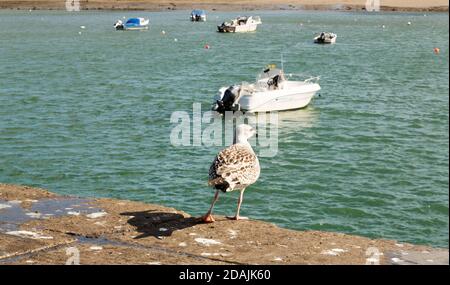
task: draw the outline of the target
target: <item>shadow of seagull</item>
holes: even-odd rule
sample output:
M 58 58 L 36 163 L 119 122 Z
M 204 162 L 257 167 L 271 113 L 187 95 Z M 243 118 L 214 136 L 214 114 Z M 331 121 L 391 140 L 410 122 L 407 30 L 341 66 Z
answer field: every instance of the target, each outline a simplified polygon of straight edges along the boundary
M 148 210 L 150 211 L 132 212 L 126 212 L 119 214 L 125 216 L 133 216 L 128 221 L 129 224 L 137 228 L 135 230 L 141 234 L 137 236 L 133 239 L 139 239 L 151 236 L 158 238 L 160 237 L 171 236 L 173 232 L 177 230 L 181 230 L 185 228 L 191 227 L 199 223 L 199 218 L 191 217 L 185 218 L 183 215 L 175 213 L 171 213 Z

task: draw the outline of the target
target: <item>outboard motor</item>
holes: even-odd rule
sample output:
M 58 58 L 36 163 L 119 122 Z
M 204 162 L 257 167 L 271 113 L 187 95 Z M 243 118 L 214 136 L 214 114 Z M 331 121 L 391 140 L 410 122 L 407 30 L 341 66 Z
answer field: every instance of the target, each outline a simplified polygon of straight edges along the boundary
M 114 24 L 114 28 L 117 30 L 123 30 L 124 28 L 123 22 L 120 20 L 119 20 Z
M 323 43 L 325 40 L 325 34 L 324 32 L 320 32 L 322 33 L 318 36 L 317 40 L 319 43 Z
M 240 87 L 236 85 L 232 85 L 223 92 L 222 97 L 218 100 L 217 100 L 215 105 L 213 108 L 213 110 L 223 114 L 227 111 L 237 111 L 241 108 L 237 102 L 239 95 L 240 91 Z

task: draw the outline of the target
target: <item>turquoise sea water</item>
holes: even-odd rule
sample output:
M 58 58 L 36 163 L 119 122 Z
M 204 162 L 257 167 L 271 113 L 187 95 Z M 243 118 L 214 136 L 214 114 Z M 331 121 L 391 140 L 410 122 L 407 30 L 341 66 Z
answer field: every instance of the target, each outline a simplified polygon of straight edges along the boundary
M 39 186 L 61 194 L 129 199 L 172 206 L 194 215 L 204 214 L 214 193 L 206 185 L 209 165 L 220 147 L 198 147 L 176 148 L 169 143 L 171 113 L 175 111 L 192 111 L 193 102 L 200 102 L 206 110 L 219 87 L 254 79 L 257 72 L 268 63 L 277 63 L 283 50 L 286 72 L 321 75 L 321 95 L 306 109 L 280 114 L 279 149 L 277 157 L 260 159 L 262 170 L 260 180 L 246 191 L 242 215 L 273 222 L 286 228 L 334 231 L 443 247 L 448 247 L 449 121 L 449 25 L 448 14 L 371 14 L 328 12 L 255 12 L 264 21 L 255 34 L 217 34 L 214 26 L 241 13 L 210 12 L 206 23 L 188 22 L 189 11 L 163 12 L 90 12 L 0 11 L 0 161 L 0 182 Z M 151 28 L 145 32 L 115 32 L 112 26 L 115 20 L 123 16 L 144 16 L 150 18 Z M 222 195 L 217 205 L 216 214 L 234 214 L 238 193 Z M 338 34 L 337 45 L 317 46 L 311 43 L 314 34 L 327 29 Z M 433 53 L 434 46 L 441 49 L 439 56 Z M 206 43 L 212 47 L 208 50 L 203 48 Z

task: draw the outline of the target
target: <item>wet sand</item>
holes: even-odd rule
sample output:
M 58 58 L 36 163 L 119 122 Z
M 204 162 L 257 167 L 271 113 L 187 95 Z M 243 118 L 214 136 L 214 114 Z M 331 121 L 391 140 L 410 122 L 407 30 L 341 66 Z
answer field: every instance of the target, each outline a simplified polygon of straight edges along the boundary
M 327 10 L 360 11 L 365 9 L 366 0 L 344 0 L 340 1 L 324 0 L 251 0 L 244 1 L 240 0 L 201 0 L 197 1 L 177 0 L 123 0 L 119 1 L 109 0 L 79 0 L 81 10 L 149 10 L 153 11 L 170 10 L 188 10 L 194 8 L 223 11 L 240 10 Z M 381 11 L 419 11 L 448 12 L 448 1 L 440 0 L 421 1 L 399 0 L 381 0 Z M 36 9 L 65 10 L 65 1 L 61 0 L 2 0 L 0 3 L 0 9 Z
M 111 199 L 90 199 L 56 195 L 43 189 L 12 185 L 0 184 L 0 264 L 63 264 L 74 262 L 73 256 L 79 255 L 79 264 L 292 264 L 449 264 L 449 250 L 397 242 L 392 240 L 376 239 L 330 232 L 310 231 L 297 231 L 280 228 L 272 224 L 256 220 L 240 221 L 230 221 L 220 215 L 216 217 L 217 222 L 210 224 L 202 224 L 199 219 L 179 210 L 158 205 Z

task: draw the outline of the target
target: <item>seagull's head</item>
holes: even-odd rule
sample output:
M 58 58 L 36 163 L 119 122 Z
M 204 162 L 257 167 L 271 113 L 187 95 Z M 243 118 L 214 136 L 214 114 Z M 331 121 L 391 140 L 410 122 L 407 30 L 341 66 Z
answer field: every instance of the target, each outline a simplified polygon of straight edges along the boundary
M 247 142 L 248 139 L 255 135 L 257 135 L 256 129 L 251 126 L 247 124 L 240 124 L 236 129 L 235 139 L 236 143 L 240 143 Z

